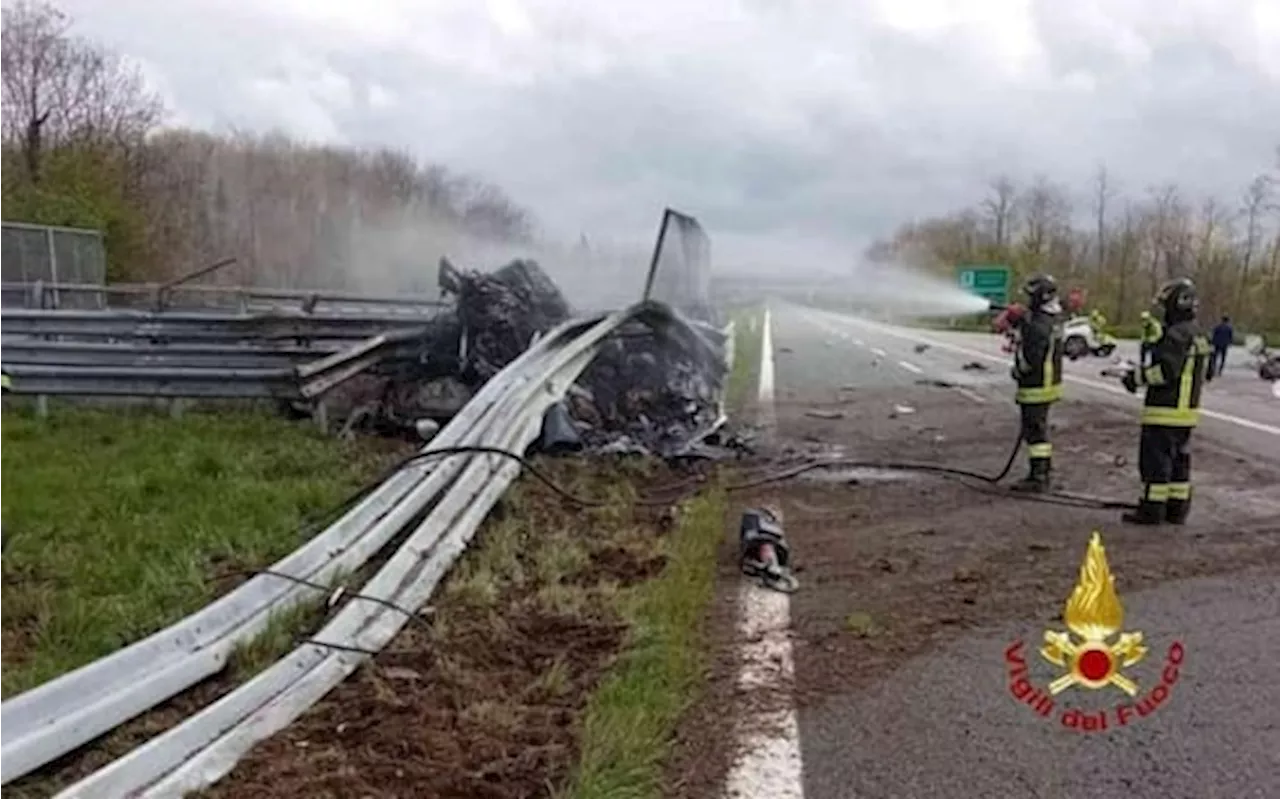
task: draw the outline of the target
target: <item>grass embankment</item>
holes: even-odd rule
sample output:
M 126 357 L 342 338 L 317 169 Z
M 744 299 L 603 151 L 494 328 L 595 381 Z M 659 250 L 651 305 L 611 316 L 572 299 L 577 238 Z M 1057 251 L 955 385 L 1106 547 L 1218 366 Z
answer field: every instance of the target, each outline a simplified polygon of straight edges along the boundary
M 144 410 L 99 410 L 67 407 L 42 419 L 20 408 L 3 411 L 3 693 L 7 698 L 131 643 L 200 608 L 237 579 L 233 572 L 267 566 L 302 543 L 301 528 L 339 503 L 388 464 L 391 454 L 386 443 L 349 444 L 326 438 L 306 425 L 288 423 L 263 412 L 190 412 L 180 419 Z M 287 618 L 271 627 L 272 636 L 286 635 Z M 245 653 L 251 659 L 269 644 L 266 638 Z
M 733 368 L 726 385 L 726 401 L 731 413 L 740 413 L 747 405 L 750 400 L 758 378 L 758 369 L 761 355 L 763 311 L 759 307 L 735 310 L 731 316 L 734 323 L 734 359 Z
M 631 647 L 591 700 L 584 727 L 580 759 L 573 781 L 562 795 L 570 799 L 645 799 L 662 796 L 661 776 L 672 735 L 684 711 L 696 701 L 705 689 L 707 649 L 705 624 L 715 588 L 716 552 L 725 534 L 726 496 L 718 487 L 706 491 L 683 509 L 680 528 L 667 542 L 671 557 L 659 578 L 641 586 L 625 609 L 632 633 Z M 732 412 L 739 412 L 749 400 L 760 358 L 763 314 L 760 308 L 735 310 L 734 362 L 727 386 L 727 403 Z

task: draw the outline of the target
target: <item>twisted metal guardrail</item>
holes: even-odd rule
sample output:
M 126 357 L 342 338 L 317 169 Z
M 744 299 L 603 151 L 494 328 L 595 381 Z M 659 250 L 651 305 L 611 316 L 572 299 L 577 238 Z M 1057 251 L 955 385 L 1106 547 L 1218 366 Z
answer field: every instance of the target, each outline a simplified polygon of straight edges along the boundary
M 434 507 L 392 557 L 340 613 L 310 641 L 221 700 L 59 794 L 65 797 L 134 795 L 175 797 L 224 775 L 250 746 L 291 722 L 399 631 L 408 619 L 393 606 L 415 612 L 425 602 L 489 510 L 519 471 L 518 463 L 493 455 L 452 455 L 439 462 L 411 464 L 386 481 L 321 534 L 269 570 L 318 583 L 360 566 L 430 505 Z M 2 748 L 3 781 L 10 781 L 83 744 L 222 669 L 235 646 L 260 632 L 271 617 L 314 593 L 295 581 L 263 573 L 192 616 L 127 648 L 0 705 L 5 733 Z M 691 346 L 711 347 L 701 335 L 660 305 L 642 304 L 618 313 L 565 323 L 539 340 L 488 383 L 433 441 L 432 448 L 480 444 L 521 452 L 537 437 L 546 408 L 560 399 L 609 335 L 634 318 L 673 330 Z

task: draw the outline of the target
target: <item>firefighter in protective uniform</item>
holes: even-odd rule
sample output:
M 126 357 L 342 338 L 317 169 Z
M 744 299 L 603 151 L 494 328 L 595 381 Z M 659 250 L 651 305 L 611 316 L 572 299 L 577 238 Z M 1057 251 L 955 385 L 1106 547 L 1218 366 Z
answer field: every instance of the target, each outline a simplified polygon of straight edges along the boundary
M 1164 320 L 1145 319 L 1140 365 L 1124 374 L 1123 384 L 1132 394 L 1140 386 L 1145 388 L 1145 397 L 1141 413 L 1139 464 L 1143 490 L 1137 510 L 1124 513 L 1123 520 L 1133 524 L 1156 525 L 1165 522 L 1185 524 L 1191 505 L 1191 476 L 1190 437 L 1199 420 L 1201 395 L 1211 352 L 1209 342 L 1197 322 L 1198 299 L 1193 282 L 1183 278 L 1165 284 L 1155 299 L 1156 310 Z
M 1043 493 L 1050 490 L 1052 447 L 1049 437 L 1049 412 L 1051 405 L 1062 398 L 1063 337 L 1059 317 L 1062 310 L 1056 283 L 1049 275 L 1035 275 L 1024 284 L 1023 291 L 1027 298 L 1028 313 L 1020 324 L 1020 343 L 1016 350 L 1012 375 L 1017 383 L 1016 400 L 1021 410 L 1021 435 L 1029 450 L 1029 475 L 1013 486 L 1013 490 Z

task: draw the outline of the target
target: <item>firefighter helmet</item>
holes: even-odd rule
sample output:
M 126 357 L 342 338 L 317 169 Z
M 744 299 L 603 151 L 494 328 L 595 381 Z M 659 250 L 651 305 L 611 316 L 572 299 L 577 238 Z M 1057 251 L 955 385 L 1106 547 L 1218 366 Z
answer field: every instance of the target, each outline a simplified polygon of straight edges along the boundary
M 1193 282 L 1188 278 L 1183 277 L 1170 281 L 1163 286 L 1155 298 L 1155 303 L 1163 314 L 1166 323 L 1174 323 L 1195 318 L 1198 307 L 1198 296 Z
M 1023 292 L 1027 296 L 1029 305 L 1032 310 L 1037 310 L 1054 302 L 1058 296 L 1058 285 L 1052 276 L 1045 274 L 1036 274 L 1027 279 L 1023 287 Z

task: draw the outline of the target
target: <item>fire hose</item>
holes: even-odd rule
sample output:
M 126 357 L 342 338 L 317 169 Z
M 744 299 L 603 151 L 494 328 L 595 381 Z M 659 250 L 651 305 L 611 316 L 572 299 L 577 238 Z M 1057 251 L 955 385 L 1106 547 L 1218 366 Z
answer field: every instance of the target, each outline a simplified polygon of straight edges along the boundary
M 1024 500 L 1087 509 L 1132 509 L 1134 504 L 1092 496 L 1063 492 L 1024 494 L 995 490 L 995 486 L 1008 476 L 1021 449 L 1022 439 L 1019 433 L 1001 470 L 995 476 L 956 467 L 915 462 L 877 461 L 839 458 L 808 461 L 749 480 L 724 486 L 726 492 L 737 492 L 787 481 L 816 470 L 836 468 L 855 468 L 928 473 L 959 480 L 962 485 L 987 493 Z M 790 572 L 791 551 L 777 513 L 767 508 L 744 512 L 740 530 L 740 560 L 743 573 L 760 579 L 766 587 L 789 593 L 798 589 L 798 582 Z M 496 447 L 476 446 L 449 446 L 415 453 L 392 465 L 385 474 L 331 509 L 325 517 L 337 517 L 356 504 L 385 478 L 416 462 L 459 454 L 493 454 L 517 461 L 529 474 L 565 500 L 583 507 L 605 507 L 616 503 L 617 499 L 599 499 L 580 496 L 563 487 L 523 455 Z M 675 500 L 671 492 L 684 492 L 696 485 L 697 480 L 687 480 L 658 488 L 651 496 L 636 498 L 632 504 L 642 507 L 669 507 Z

